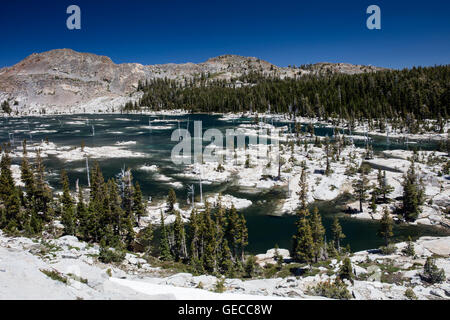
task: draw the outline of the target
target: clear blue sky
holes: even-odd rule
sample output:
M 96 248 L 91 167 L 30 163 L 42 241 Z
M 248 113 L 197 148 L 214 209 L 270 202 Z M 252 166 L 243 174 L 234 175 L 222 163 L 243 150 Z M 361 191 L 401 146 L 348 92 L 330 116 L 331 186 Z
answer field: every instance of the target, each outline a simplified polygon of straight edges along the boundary
M 275 0 L 271 1 L 235 0 L 219 1 L 179 0 L 69 0 L 22 0 L 4 1 L 0 1 L 0 67 L 13 65 L 33 52 L 40 52 L 58 48 L 66 48 L 109 56 L 117 63 L 136 62 L 144 64 L 194 62 L 201 62 L 211 57 L 223 54 L 237 54 L 247 56 L 256 56 L 280 66 L 295 65 L 325 61 L 375 65 L 396 68 L 450 63 L 450 0 L 407 1 L 403 0 L 373 0 L 295 1 Z M 79 5 L 82 12 L 82 31 L 69 31 L 66 27 L 66 8 L 73 3 Z M 381 7 L 382 30 L 367 30 L 366 25 L 366 8 L 373 3 Z

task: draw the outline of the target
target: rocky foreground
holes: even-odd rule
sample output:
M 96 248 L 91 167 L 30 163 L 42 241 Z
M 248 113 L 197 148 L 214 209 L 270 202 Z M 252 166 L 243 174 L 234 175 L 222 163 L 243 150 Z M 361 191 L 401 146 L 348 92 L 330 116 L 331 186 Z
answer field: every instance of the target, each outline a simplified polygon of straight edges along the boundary
M 235 279 L 225 279 L 223 293 L 216 293 L 219 279 L 213 276 L 196 276 L 186 273 L 171 274 L 166 270 L 154 266 L 139 255 L 127 254 L 124 262 L 117 264 L 105 264 L 98 261 L 99 246 L 84 243 L 71 236 L 65 236 L 58 239 L 42 240 L 17 237 L 8 237 L 0 232 L 0 299 L 190 299 L 300 299 L 324 299 L 324 297 L 312 295 L 311 290 L 318 284 L 329 280 L 333 281 L 342 262 L 334 259 L 313 267 L 308 272 L 309 276 L 297 276 L 291 275 L 284 278 L 256 279 L 249 280 Z M 450 299 L 450 237 L 422 237 L 414 243 L 415 257 L 408 256 L 402 252 L 407 243 L 397 243 L 395 253 L 384 255 L 375 250 L 363 251 L 352 254 L 351 259 L 355 277 L 354 283 L 344 280 L 353 299 L 362 300 L 401 299 Z M 446 279 L 443 283 L 431 285 L 423 281 L 420 276 L 426 257 L 434 256 L 437 267 L 444 270 Z M 259 265 L 275 264 L 274 257 L 275 250 L 269 250 L 266 254 L 258 255 L 257 260 Z M 288 250 L 279 249 L 279 253 L 285 257 L 283 267 L 290 267 Z M 414 294 L 404 295 L 410 288 Z

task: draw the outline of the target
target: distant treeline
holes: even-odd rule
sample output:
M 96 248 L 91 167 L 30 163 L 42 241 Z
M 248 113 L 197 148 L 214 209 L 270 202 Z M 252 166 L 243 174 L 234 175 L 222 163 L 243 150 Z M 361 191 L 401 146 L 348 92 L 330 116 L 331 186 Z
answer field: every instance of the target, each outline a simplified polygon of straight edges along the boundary
M 126 103 L 124 111 L 138 110 L 148 108 L 153 110 L 168 109 L 185 109 L 194 112 L 242 112 L 249 111 L 281 113 L 295 113 L 300 116 L 318 117 L 323 119 L 331 117 L 345 119 L 406 119 L 410 118 L 419 120 L 428 119 L 448 119 L 450 104 L 450 65 L 411 69 L 384 71 L 354 75 L 338 74 L 310 75 L 282 80 L 256 73 L 251 73 L 233 81 L 218 80 L 209 75 L 202 75 L 195 79 L 188 79 L 183 82 L 165 79 L 150 80 L 139 84 L 138 90 L 145 93 L 138 103 Z

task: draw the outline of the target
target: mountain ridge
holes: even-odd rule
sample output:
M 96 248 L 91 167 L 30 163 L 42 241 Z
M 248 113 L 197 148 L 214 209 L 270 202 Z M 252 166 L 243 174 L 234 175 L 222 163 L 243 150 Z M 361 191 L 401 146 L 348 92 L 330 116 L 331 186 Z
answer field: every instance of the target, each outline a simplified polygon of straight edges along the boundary
M 148 65 L 137 63 L 124 63 L 116 64 L 110 57 L 84 52 L 78 52 L 72 49 L 65 48 L 52 50 L 39 53 L 34 53 L 12 66 L 0 69 L 0 102 L 7 100 L 13 102 L 15 113 L 25 111 L 36 112 L 48 108 L 80 107 L 95 103 L 104 103 L 108 106 L 117 107 L 127 100 L 133 100 L 140 81 L 161 78 L 167 78 L 182 82 L 199 76 L 203 74 L 214 75 L 214 79 L 220 79 L 231 80 L 252 72 L 257 72 L 267 76 L 278 77 L 282 79 L 300 77 L 307 74 L 337 73 L 352 74 L 381 71 L 387 69 L 378 67 L 354 65 L 346 63 L 321 63 L 310 65 L 306 68 L 292 67 L 279 67 L 262 59 L 231 54 L 226 54 L 210 58 L 202 63 L 175 63 Z

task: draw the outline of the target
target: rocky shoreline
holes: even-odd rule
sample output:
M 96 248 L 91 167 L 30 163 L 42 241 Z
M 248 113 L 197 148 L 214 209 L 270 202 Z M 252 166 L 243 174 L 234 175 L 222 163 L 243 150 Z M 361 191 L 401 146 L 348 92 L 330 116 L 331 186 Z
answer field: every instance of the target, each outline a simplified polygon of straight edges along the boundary
M 174 273 L 155 266 L 138 254 L 127 254 L 124 261 L 119 264 L 103 264 L 97 258 L 99 247 L 79 241 L 74 236 L 65 236 L 58 239 L 31 239 L 19 237 L 8 237 L 0 232 L 0 299 L 183 299 L 194 293 L 201 299 L 325 299 L 325 297 L 311 295 L 311 289 L 323 282 L 335 280 L 342 260 L 333 259 L 309 270 L 315 275 L 299 276 L 291 275 L 283 278 L 223 279 L 224 293 L 215 293 L 217 284 L 221 279 L 208 275 L 194 276 L 188 273 Z M 350 257 L 355 278 L 352 282 L 344 280 L 352 299 L 361 300 L 397 300 L 412 299 L 404 293 L 410 288 L 418 300 L 450 299 L 450 237 L 422 237 L 414 243 L 415 256 L 409 256 L 403 253 L 406 243 L 396 243 L 394 253 L 385 255 L 376 250 L 369 250 L 353 253 Z M 420 275 L 427 257 L 435 257 L 437 267 L 444 270 L 446 279 L 443 283 L 431 285 L 423 281 Z M 275 264 L 275 249 L 270 249 L 267 253 L 256 256 L 258 265 Z M 290 266 L 289 251 L 282 249 L 277 250 L 283 257 L 285 266 Z

